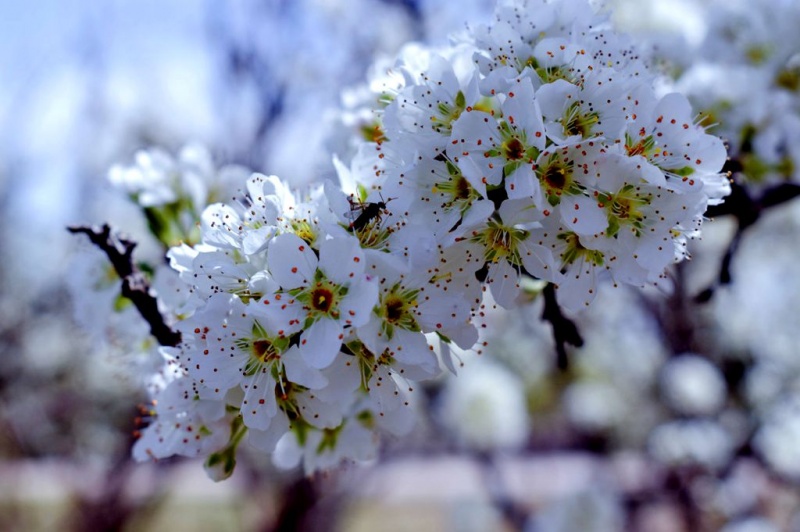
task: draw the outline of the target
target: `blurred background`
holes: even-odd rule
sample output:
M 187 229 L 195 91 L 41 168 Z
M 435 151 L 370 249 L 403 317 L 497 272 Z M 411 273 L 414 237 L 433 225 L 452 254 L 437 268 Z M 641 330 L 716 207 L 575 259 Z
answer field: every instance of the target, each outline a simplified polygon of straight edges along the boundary
M 232 479 L 217 484 L 206 478 L 200 463 L 182 458 L 136 465 L 129 458 L 139 406 L 148 400 L 134 366 L 142 349 L 72 293 L 92 270 L 76 251 L 88 252 L 89 244 L 65 231 L 67 225 L 108 222 L 140 241 L 139 258 L 157 258 L 161 250 L 147 243 L 145 224 L 138 209 L 108 183 L 107 172 L 114 163 L 129 163 L 137 150 L 157 145 L 174 154 L 189 142 L 206 145 L 216 164 L 237 164 L 280 177 L 299 186 L 334 174 L 330 156 L 347 148 L 342 138 L 359 123 L 347 113 L 371 74 L 411 41 L 443 46 L 449 34 L 490 19 L 491 0 L 294 0 L 79 2 L 9 0 L 0 3 L 0 411 L 0 530 L 524 530 L 536 531 L 693 530 L 758 531 L 800 530 L 800 265 L 800 223 L 795 156 L 800 152 L 800 63 L 799 8 L 792 2 L 660 0 L 641 5 L 633 0 L 610 1 L 615 25 L 632 33 L 665 76 L 665 89 L 686 91 L 707 123 L 730 143 L 735 197 L 705 226 L 703 241 L 693 242 L 693 260 L 674 269 L 672 295 L 606 287 L 590 309 L 576 319 L 586 344 L 570 351 L 568 368 L 558 368 L 550 325 L 541 320 L 542 302 L 490 317 L 492 334 L 481 357 L 465 353 L 458 378 L 444 377 L 426 388 L 418 426 L 407 439 L 386 441 L 380 460 L 305 479 L 300 471 L 280 471 L 258 456 L 243 455 Z

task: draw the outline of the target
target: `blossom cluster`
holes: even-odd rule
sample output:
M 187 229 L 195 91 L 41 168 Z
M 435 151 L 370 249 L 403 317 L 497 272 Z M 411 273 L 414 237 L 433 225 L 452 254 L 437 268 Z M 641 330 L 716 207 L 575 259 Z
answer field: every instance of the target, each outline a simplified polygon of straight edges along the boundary
M 727 155 L 721 141 L 696 122 L 687 99 L 679 94 L 656 95 L 653 76 L 624 37 L 616 35 L 584 0 L 506 1 L 497 8 L 493 24 L 477 26 L 445 50 L 409 49 L 382 81 L 370 121 L 360 125 L 364 137 L 350 161 L 335 161 L 341 186 L 328 182 L 300 194 L 276 177 L 253 173 L 227 203 L 210 204 L 200 216 L 200 240 L 173 247 L 167 257 L 183 283 L 181 307 L 173 310 L 182 343 L 161 349 L 167 365 L 161 374 L 151 421 L 133 450 L 137 459 L 160 458 L 175 454 L 206 457 L 209 473 L 220 479 L 231 473 L 239 443 L 245 440 L 287 466 L 302 462 L 307 470 L 333 465 L 343 458 L 368 459 L 376 455 L 378 428 L 401 434 L 413 423 L 412 396 L 417 382 L 437 376 L 443 366 L 455 372 L 451 349 L 480 349 L 480 322 L 489 307 L 515 308 L 526 277 L 554 284 L 559 305 L 573 314 L 591 304 L 601 279 L 637 286 L 665 284 L 667 266 L 686 257 L 686 240 L 699 234 L 706 206 L 719 203 L 730 188 L 720 171 Z M 140 166 L 115 172 L 116 180 L 128 188 L 133 175 L 139 200 L 164 195 L 160 178 L 149 188 Z
M 670 53 L 676 46 L 659 43 L 657 56 L 671 64 L 676 72 L 676 87 L 688 96 L 694 105 L 704 116 L 704 123 L 715 126 L 714 133 L 726 139 L 732 155 L 739 161 L 743 175 L 752 186 L 771 185 L 785 181 L 797 182 L 800 177 L 800 97 L 800 38 L 796 30 L 800 20 L 800 4 L 784 0 L 770 0 L 762 2 L 737 2 L 713 1 L 703 5 L 703 17 L 707 32 L 698 46 L 681 46 L 682 54 Z M 718 83 L 721 75 L 729 83 Z
M 108 177 L 111 184 L 123 191 L 144 210 L 150 231 L 157 240 L 166 246 L 198 242 L 199 236 L 196 221 L 207 205 L 227 198 L 237 190 L 249 174 L 249 170 L 237 165 L 227 165 L 220 168 L 215 168 L 211 155 L 205 147 L 194 143 L 182 148 L 178 156 L 174 157 L 158 147 L 138 152 L 135 157 L 135 164 L 131 166 L 115 165 L 109 170 Z

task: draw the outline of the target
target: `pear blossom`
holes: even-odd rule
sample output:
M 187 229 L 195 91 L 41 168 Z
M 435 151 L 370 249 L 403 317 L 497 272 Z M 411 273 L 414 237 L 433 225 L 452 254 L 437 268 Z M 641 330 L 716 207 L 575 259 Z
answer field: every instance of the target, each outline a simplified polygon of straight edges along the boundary
M 669 54 L 670 46 L 658 46 L 655 59 L 676 66 L 674 88 L 687 96 L 693 107 L 701 111 L 702 123 L 712 126 L 715 134 L 727 140 L 732 157 L 741 163 L 740 177 L 748 187 L 758 189 L 787 181 L 796 182 L 800 176 L 796 144 L 800 123 L 797 118 L 798 91 L 798 35 L 795 28 L 800 21 L 800 11 L 796 2 L 780 0 L 770 0 L 756 3 L 715 1 L 703 4 L 700 13 L 704 37 L 696 42 L 681 43 L 682 54 Z M 727 83 L 719 83 L 719 76 L 723 76 Z
M 300 352 L 305 360 L 312 366 L 320 369 L 328 366 L 339 351 L 344 337 L 344 327 L 359 327 L 369 320 L 370 312 L 377 301 L 377 285 L 366 276 L 364 254 L 355 238 L 337 238 L 326 240 L 320 245 L 319 258 L 303 239 L 292 233 L 284 233 L 274 238 L 269 245 L 268 256 L 269 270 L 283 291 L 262 300 L 263 305 L 289 306 L 297 312 L 298 319 L 304 329 L 300 339 Z
M 462 239 L 465 252 L 480 259 L 480 264 L 486 267 L 485 281 L 497 303 L 506 308 L 511 308 L 519 291 L 519 277 L 522 272 L 540 279 L 554 281 L 560 278 L 552 253 L 548 248 L 536 241 L 534 228 L 541 227 L 538 223 L 543 217 L 524 200 L 514 200 L 510 199 L 503 202 L 497 212 L 497 216 L 481 224 L 471 228 L 467 236 Z
M 493 109 L 476 108 L 468 107 L 453 125 L 450 156 L 473 186 L 486 197 L 486 186 L 498 186 L 505 177 L 510 198 L 525 196 L 528 191 L 520 184 L 533 181 L 531 165 L 545 146 L 544 127 L 538 104 L 530 81 L 517 83 L 505 93 L 506 98 L 499 108 L 503 119 L 497 120 Z
M 628 100 L 626 96 L 629 91 L 630 82 L 610 68 L 597 71 L 593 71 L 578 85 L 559 79 L 540 87 L 536 92 L 548 138 L 558 145 L 599 137 L 614 139 L 618 138 L 625 127 L 628 116 Z
M 210 154 L 202 145 L 192 144 L 183 147 L 176 159 L 164 150 L 155 148 L 136 152 L 135 164 L 130 166 L 115 165 L 109 170 L 108 179 L 116 187 L 126 192 L 140 205 L 145 208 L 150 226 L 156 236 L 166 245 L 176 245 L 180 241 L 197 242 L 197 234 L 194 225 L 206 205 L 218 201 L 227 200 L 233 196 L 240 181 L 246 178 L 248 171 L 243 166 L 229 165 L 216 169 Z
M 237 298 L 226 295 L 212 296 L 202 311 L 186 322 L 199 324 L 192 332 L 202 338 L 202 349 L 192 349 L 180 358 L 192 378 L 209 389 L 214 396 L 222 397 L 232 388 L 241 386 L 244 394 L 240 404 L 245 426 L 266 431 L 270 421 L 278 412 L 279 402 L 291 401 L 292 389 L 297 385 L 311 389 L 323 387 L 328 383 L 319 372 L 305 364 L 296 345 L 292 345 L 291 336 L 300 329 L 276 307 L 266 309 L 253 302 L 246 305 Z
M 524 444 L 529 434 L 530 422 L 524 399 L 524 388 L 519 377 L 496 363 L 486 358 L 471 360 L 469 364 L 458 376 L 450 376 L 446 384 L 439 406 L 439 412 L 443 423 L 451 428 L 462 444 L 481 449 L 498 449 L 519 448 Z
M 477 331 L 469 322 L 471 306 L 462 293 L 447 291 L 443 285 L 430 283 L 430 274 L 426 271 L 405 272 L 391 269 L 387 266 L 382 269 L 381 281 L 378 293 L 378 300 L 369 319 L 356 329 L 359 339 L 378 359 L 385 356 L 407 366 L 417 366 L 429 376 L 434 376 L 438 371 L 437 360 L 423 333 L 435 332 L 450 338 L 465 349 L 471 347 L 477 339 Z
M 711 362 L 701 357 L 691 354 L 685 354 L 672 360 L 662 369 L 661 380 L 662 392 L 670 405 L 681 413 L 689 415 L 711 415 L 721 409 L 725 399 L 726 386 L 723 376 Z
M 139 461 L 152 460 L 171 456 L 176 454 L 189 457 L 204 456 L 223 447 L 228 440 L 230 431 L 230 422 L 226 418 L 223 402 L 201 399 L 197 392 L 193 381 L 185 377 L 178 377 L 173 380 L 157 394 L 154 409 L 144 411 L 153 420 L 142 432 L 133 449 L 133 457 Z
M 606 252 L 588 247 L 580 235 L 563 224 L 553 216 L 548 216 L 541 221 L 541 229 L 533 231 L 532 238 L 541 245 L 546 245 L 551 249 L 563 281 L 556 284 L 559 304 L 571 312 L 578 312 L 590 304 L 596 297 L 599 279 L 608 277 L 609 264 L 616 260 L 616 256 Z
M 430 56 L 427 71 L 420 74 L 418 81 L 413 80 L 395 96 L 384 112 L 382 123 L 386 135 L 396 141 L 408 143 L 410 147 L 426 151 L 440 151 L 446 148 L 447 141 L 454 123 L 465 110 L 478 106 L 483 97 L 479 92 L 476 75 L 463 82 L 459 80 L 452 62 L 436 54 Z M 414 74 L 405 68 L 406 75 L 410 76 Z

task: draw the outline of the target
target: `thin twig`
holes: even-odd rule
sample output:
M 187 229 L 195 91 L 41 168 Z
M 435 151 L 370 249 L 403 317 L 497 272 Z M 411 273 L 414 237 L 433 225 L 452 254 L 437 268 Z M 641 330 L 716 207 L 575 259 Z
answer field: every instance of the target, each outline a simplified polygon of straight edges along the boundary
M 737 181 L 731 181 L 731 193 L 721 205 L 710 206 L 704 216 L 711 217 L 731 215 L 736 219 L 736 231 L 730 242 L 721 262 L 718 277 L 713 283 L 695 296 L 695 302 L 702 303 L 709 301 L 718 287 L 730 284 L 732 280 L 731 265 L 746 230 L 754 225 L 765 210 L 784 204 L 800 196 L 800 185 L 789 183 L 784 183 L 768 188 L 759 197 L 753 197 L 747 187 Z
M 525 530 L 529 519 L 529 513 L 520 503 L 515 500 L 509 490 L 502 472 L 499 468 L 495 458 L 490 452 L 477 452 L 475 458 L 480 469 L 482 480 L 493 507 L 499 511 L 511 529 L 517 531 Z
M 557 367 L 562 371 L 567 371 L 569 362 L 566 350 L 566 343 L 580 348 L 584 343 L 576 324 L 562 313 L 556 299 L 555 290 L 555 285 L 549 282 L 543 291 L 544 299 L 544 308 L 542 314 L 542 319 L 551 323 L 557 354 Z
M 107 223 L 101 227 L 93 226 L 74 226 L 68 227 L 68 231 L 74 234 L 86 234 L 92 243 L 104 252 L 122 281 L 121 294 L 133 302 L 141 316 L 150 326 L 150 332 L 162 346 L 177 346 L 181 340 L 180 333 L 171 329 L 166 323 L 158 308 L 156 297 L 150 293 L 150 286 L 144 274 L 135 267 L 132 258 L 133 251 L 136 246 L 135 242 L 115 235 Z

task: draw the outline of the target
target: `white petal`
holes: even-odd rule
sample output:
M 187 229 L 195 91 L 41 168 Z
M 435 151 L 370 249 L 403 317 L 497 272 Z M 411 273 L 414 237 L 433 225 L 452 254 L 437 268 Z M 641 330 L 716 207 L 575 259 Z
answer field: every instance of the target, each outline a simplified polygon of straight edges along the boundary
M 636 261 L 643 267 L 650 271 L 659 273 L 674 261 L 675 252 L 674 245 L 669 233 L 665 231 L 661 234 L 645 235 L 639 238 Z
M 486 184 L 488 181 L 486 165 L 480 166 L 477 161 L 481 161 L 477 157 L 465 156 L 460 159 L 458 166 L 463 175 L 474 189 L 484 197 L 487 195 Z
M 561 208 L 562 219 L 565 225 L 577 233 L 583 235 L 592 235 L 597 234 L 605 230 L 608 225 L 607 215 L 605 209 L 600 207 L 597 201 L 590 197 L 581 195 L 579 196 L 568 196 L 562 198 Z
M 286 370 L 286 375 L 289 381 L 311 389 L 319 389 L 327 386 L 328 381 L 320 371 L 314 368 L 309 367 L 303 359 L 298 348 L 292 347 L 280 356 Z
M 364 254 L 357 239 L 352 237 L 335 238 L 324 241 L 320 246 L 320 261 L 319 266 L 329 279 L 340 285 L 345 285 L 351 283 L 363 274 L 365 263 Z
M 556 266 L 554 257 L 551 249 L 545 246 L 532 243 L 530 238 L 523 241 L 518 244 L 518 250 L 524 267 L 527 273 L 540 279 L 550 281 L 557 284 L 560 281 L 561 275 Z
M 358 365 L 353 363 L 353 357 L 345 354 L 340 354 L 331 365 L 324 369 L 323 373 L 329 382 L 328 386 L 316 391 L 315 394 L 323 401 L 331 403 L 342 403 L 354 398 L 354 392 L 358 389 L 361 384 L 361 377 Z
M 510 309 L 516 306 L 515 301 L 519 293 L 518 274 L 510 264 L 505 259 L 491 265 L 489 271 L 487 278 L 492 295 L 497 303 L 504 308 Z
M 571 314 L 575 314 L 585 309 L 595 297 L 597 284 L 595 268 L 591 265 L 587 265 L 582 259 L 574 263 L 567 272 L 562 283 L 557 286 L 556 294 L 559 305 Z
M 691 105 L 688 100 L 683 94 L 677 93 L 669 93 L 662 98 L 657 104 L 655 110 L 655 116 L 662 115 L 675 118 L 678 121 L 691 121 Z
M 294 432 L 286 431 L 283 436 L 279 438 L 272 455 L 272 461 L 274 465 L 280 469 L 288 470 L 297 467 L 303 458 L 304 448 L 300 447 Z M 306 443 L 308 445 L 318 444 L 320 439 L 319 431 L 312 431 L 308 436 Z
M 540 220 L 542 216 L 538 209 L 531 208 L 531 202 L 527 199 L 508 199 L 503 202 L 498 210 L 498 214 L 505 225 L 512 226 L 519 224 L 526 224 Z
M 721 139 L 712 135 L 704 134 L 694 141 L 693 148 L 693 153 L 696 155 L 695 166 L 699 171 L 715 173 L 720 172 L 727 158 L 727 152 Z
M 266 430 L 252 429 L 248 430 L 248 442 L 253 446 L 262 451 L 270 453 L 274 450 L 277 443 L 289 430 L 289 422 L 287 416 L 280 410 L 277 415 L 271 419 L 269 426 Z
M 185 244 L 179 246 L 170 248 L 167 254 L 170 266 L 180 274 L 180 278 L 185 281 L 190 282 L 194 271 L 192 266 L 194 259 L 198 254 L 197 250 Z
M 518 83 L 513 84 L 509 91 L 508 97 L 503 104 L 503 113 L 509 120 L 513 119 L 512 123 L 525 131 L 527 143 L 541 150 L 545 147 L 544 125 L 538 103 L 534 97 L 534 89 L 531 79 L 523 76 Z
M 344 213 L 349 213 L 350 209 L 350 205 L 347 197 L 342 190 L 331 181 L 324 182 L 324 190 L 329 206 L 338 219 L 343 222 L 346 217 Z M 350 172 L 343 165 L 338 158 L 334 155 L 334 165 L 341 176 L 342 172 Z
M 300 410 L 303 419 L 313 426 L 321 429 L 338 427 L 342 422 L 342 405 L 335 403 L 328 403 L 321 400 L 315 395 L 311 397 L 307 392 L 296 396 L 296 402 Z
M 381 326 L 382 320 L 376 316 L 372 316 L 364 325 L 358 327 L 357 332 L 357 336 L 371 352 L 378 352 L 383 350 L 385 346 L 385 339 L 381 330 Z
M 509 199 L 529 198 L 533 198 L 538 195 L 539 187 L 539 182 L 530 164 L 523 164 L 510 175 L 506 177 L 506 188 L 507 194 Z
M 473 203 L 469 210 L 465 214 L 462 221 L 462 227 L 469 228 L 476 226 L 484 225 L 485 223 L 495 210 L 494 205 L 491 201 L 480 199 Z
M 464 325 L 456 329 L 449 328 L 447 332 L 449 338 L 459 347 L 466 350 L 471 349 L 477 342 L 479 338 L 479 334 L 477 328 L 471 323 L 464 323 Z
M 406 365 L 418 367 L 424 371 L 426 377 L 432 377 L 440 372 L 438 360 L 434 352 L 430 347 L 424 334 L 420 332 L 415 332 L 403 330 L 397 330 L 391 346 L 396 360 Z M 409 379 L 410 375 L 403 374 Z
M 368 384 L 370 398 L 374 404 L 374 408 L 380 417 L 398 408 L 400 402 L 406 399 L 398 390 L 397 384 L 392 377 L 387 367 L 383 366 L 378 368 Z
M 208 244 L 223 248 L 238 248 L 240 245 L 242 221 L 237 212 L 231 206 L 220 204 L 214 204 L 207 207 L 201 215 L 201 224 L 203 237 L 203 241 Z
M 269 245 L 268 256 L 269 269 L 274 279 L 285 289 L 297 288 L 304 285 L 313 278 L 318 262 L 316 256 L 307 243 L 295 234 L 285 233 L 274 238 Z
M 289 336 L 300 329 L 305 318 L 306 312 L 300 303 L 292 300 L 290 296 L 286 294 L 279 293 L 277 294 L 267 294 L 258 301 L 249 303 L 248 312 L 257 317 L 266 318 L 262 323 L 268 330 L 272 334 L 276 334 L 285 336 Z
M 313 368 L 322 369 L 330 365 L 340 351 L 342 342 L 343 332 L 342 324 L 332 319 L 323 318 L 318 320 L 302 333 L 300 343 L 300 349 L 304 360 Z
M 439 345 L 439 355 L 442 361 L 445 366 L 453 375 L 457 375 L 457 371 L 455 365 L 453 361 L 453 354 L 449 344 L 445 341 L 438 337 Z
M 363 278 L 358 282 L 351 285 L 347 294 L 340 303 L 339 307 L 341 314 L 340 318 L 344 323 L 358 327 L 366 323 L 370 318 L 373 309 L 378 302 L 378 290 L 377 283 L 368 281 Z
M 275 389 L 276 383 L 268 370 L 264 371 L 260 370 L 253 376 L 245 380 L 242 385 L 245 392 L 243 401 L 240 409 L 246 426 L 250 428 L 265 430 L 269 427 L 270 421 L 278 411 L 275 395 Z
M 247 255 L 253 255 L 262 251 L 266 250 L 269 243 L 276 230 L 274 227 L 264 226 L 254 230 L 246 230 L 242 244 L 243 251 Z
M 564 80 L 558 80 L 544 85 L 539 88 L 536 93 L 536 98 L 538 102 L 543 116 L 546 121 L 551 122 L 561 119 L 564 111 L 568 104 L 577 100 L 577 95 L 580 89 L 572 84 Z
M 653 185 L 660 186 L 665 186 L 667 183 L 664 173 L 657 167 L 641 156 L 637 156 L 633 158 L 637 164 L 641 166 L 641 175 L 644 180 Z

